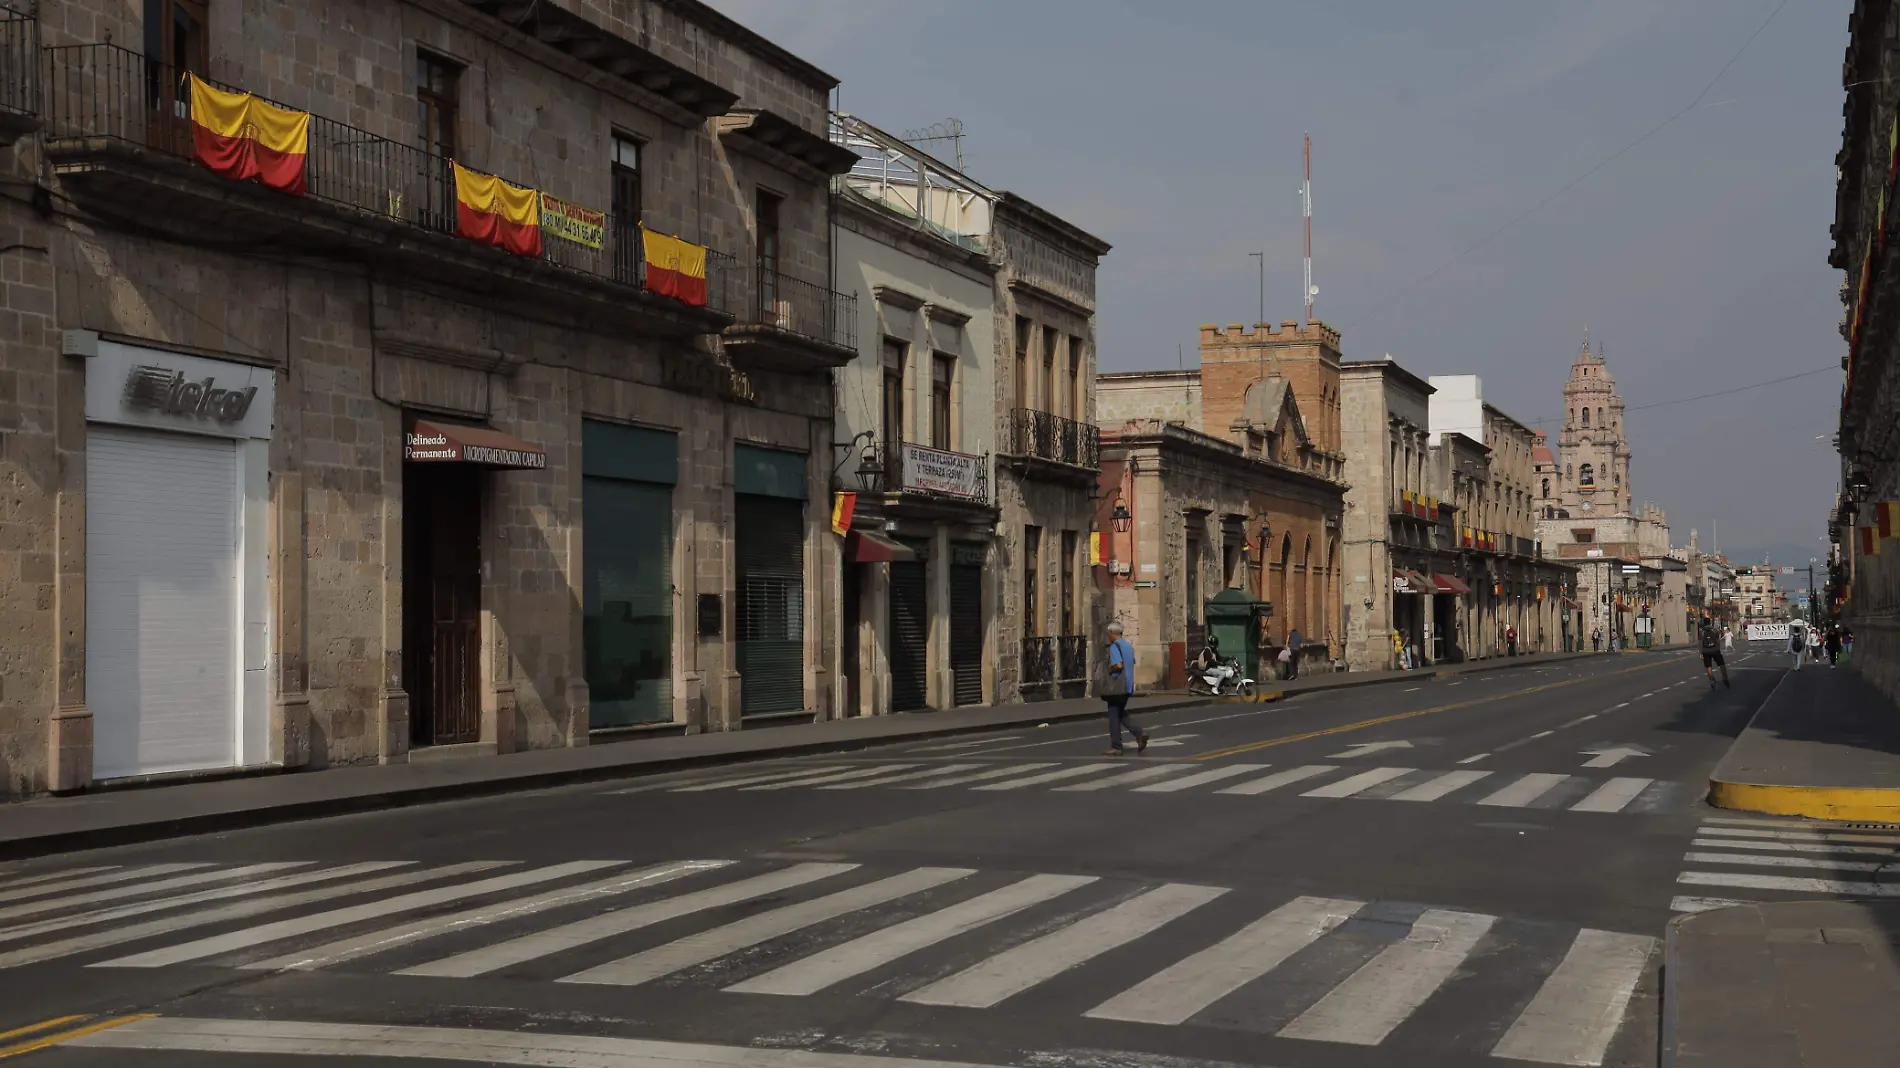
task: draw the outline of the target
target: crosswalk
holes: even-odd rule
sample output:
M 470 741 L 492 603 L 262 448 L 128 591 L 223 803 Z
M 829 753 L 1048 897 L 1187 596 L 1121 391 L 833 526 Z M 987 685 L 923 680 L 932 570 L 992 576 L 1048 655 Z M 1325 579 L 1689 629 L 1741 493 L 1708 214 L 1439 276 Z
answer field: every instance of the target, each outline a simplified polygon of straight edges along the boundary
M 959 788 L 982 794 L 1030 791 L 1061 793 L 1120 791 L 1135 794 L 1170 794 L 1193 791 L 1230 796 L 1255 796 L 1271 793 L 1312 798 L 1468 803 L 1487 807 L 1553 809 L 1606 814 L 1650 814 L 1681 811 L 1694 801 L 1694 793 L 1681 783 L 1644 777 L 1502 772 L 1477 769 L 1436 770 L 1405 767 L 1353 768 L 1329 763 L 1281 767 L 1260 763 L 1155 762 L 1132 768 L 1124 761 L 1079 762 L 1029 761 L 1001 764 L 959 762 L 930 766 L 908 763 L 782 767 L 775 770 L 717 774 L 681 782 L 647 783 L 605 791 L 610 794 L 790 791 L 807 790 L 817 793 L 885 788 L 904 791 L 932 791 Z
M 116 866 L 0 875 L 0 970 L 49 961 L 113 971 L 186 967 L 404 976 L 421 983 L 488 978 L 618 988 L 664 985 L 722 998 L 876 998 L 952 1011 L 995 1010 L 1067 1015 L 1092 1024 L 1240 1029 L 1295 1042 L 1355 1046 L 1468 1044 L 1467 1053 L 1535 1063 L 1601 1064 L 1656 947 L 1654 938 L 1420 904 L 1304 894 L 1290 899 L 1239 888 L 1079 874 L 872 865 L 837 859 L 798 861 L 693 859 L 653 863 L 593 858 L 555 863 L 365 861 Z M 1445 1013 L 1472 1017 L 1467 1026 L 1442 1028 Z
M 1680 914 L 1766 901 L 1812 899 L 1818 896 L 1900 897 L 1900 827 L 1760 817 L 1711 817 L 1704 818 L 1685 854 L 1672 909 Z

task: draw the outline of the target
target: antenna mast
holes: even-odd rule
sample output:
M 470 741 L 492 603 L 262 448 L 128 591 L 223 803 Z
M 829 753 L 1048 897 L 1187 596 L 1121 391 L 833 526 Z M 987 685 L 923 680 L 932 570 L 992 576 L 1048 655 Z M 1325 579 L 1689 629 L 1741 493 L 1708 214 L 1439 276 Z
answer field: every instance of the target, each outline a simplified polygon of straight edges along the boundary
M 1301 191 L 1304 228 L 1303 301 L 1305 326 L 1313 321 L 1315 298 L 1319 289 L 1313 284 L 1312 259 L 1312 208 L 1311 185 L 1311 144 L 1309 135 L 1304 136 L 1303 155 L 1304 178 Z

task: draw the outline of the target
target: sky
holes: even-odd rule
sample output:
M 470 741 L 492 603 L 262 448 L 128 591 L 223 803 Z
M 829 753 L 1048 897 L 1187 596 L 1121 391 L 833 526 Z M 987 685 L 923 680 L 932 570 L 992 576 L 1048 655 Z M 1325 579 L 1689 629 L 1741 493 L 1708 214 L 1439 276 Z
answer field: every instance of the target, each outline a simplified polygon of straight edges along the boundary
M 1113 244 L 1098 276 L 1097 354 L 1101 371 L 1176 367 L 1178 348 L 1192 365 L 1200 323 L 1253 322 L 1262 286 L 1254 251 L 1266 252 L 1266 319 L 1276 322 L 1301 314 L 1301 134 L 1313 137 L 1315 314 L 1341 331 L 1346 359 L 1393 358 L 1418 375 L 1477 373 L 1488 401 L 1555 436 L 1564 380 L 1587 327 L 1626 398 L 1635 495 L 1665 507 L 1678 545 L 1694 530 L 1738 561 L 1822 559 L 1839 462 L 1827 439 L 1837 426 L 1842 273 L 1827 265 L 1842 117 L 1841 72 L 1852 0 L 1352 0 L 1296 4 L 1270 0 L 711 0 L 713 5 L 841 79 L 839 108 L 899 134 L 953 117 L 963 122 L 965 170 L 982 182 L 1020 194 Z M 1806 372 L 1797 380 L 1687 403 L 1668 403 Z

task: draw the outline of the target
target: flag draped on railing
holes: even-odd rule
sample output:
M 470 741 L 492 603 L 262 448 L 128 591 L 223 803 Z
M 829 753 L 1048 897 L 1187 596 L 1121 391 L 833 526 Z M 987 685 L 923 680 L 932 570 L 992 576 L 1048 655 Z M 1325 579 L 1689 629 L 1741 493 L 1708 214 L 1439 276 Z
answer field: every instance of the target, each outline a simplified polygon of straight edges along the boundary
M 707 302 L 707 247 L 641 227 L 643 250 L 646 263 L 646 288 L 651 292 L 676 299 L 693 306 L 705 306 Z
M 213 88 L 195 75 L 187 73 L 195 159 L 214 173 L 232 180 L 256 180 L 265 186 L 299 196 L 307 191 L 306 168 L 310 114 L 273 105 L 248 93 L 230 92 Z
M 451 160 L 457 196 L 457 234 L 467 239 L 501 248 L 523 257 L 539 257 L 542 252 L 539 193 L 535 190 L 516 186 L 497 177 L 470 170 Z

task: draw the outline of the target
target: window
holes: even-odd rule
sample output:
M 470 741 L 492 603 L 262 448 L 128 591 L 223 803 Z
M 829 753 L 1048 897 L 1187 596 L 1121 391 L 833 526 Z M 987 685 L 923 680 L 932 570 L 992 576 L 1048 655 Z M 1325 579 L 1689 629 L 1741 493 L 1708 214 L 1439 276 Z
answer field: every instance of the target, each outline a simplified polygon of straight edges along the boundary
M 1066 636 L 1078 633 L 1075 614 L 1075 576 L 1077 565 L 1078 536 L 1076 531 L 1064 530 L 1061 539 L 1061 603 L 1060 607 L 1061 625 L 1060 633 Z
M 1186 541 L 1185 579 L 1186 607 L 1186 617 L 1188 626 L 1195 626 L 1201 622 L 1202 599 L 1201 594 L 1201 546 L 1198 538 L 1191 536 Z
M 636 141 L 616 135 L 612 138 L 610 171 L 611 189 L 611 211 L 615 228 L 615 263 L 617 275 L 625 282 L 638 278 L 639 266 L 644 263 L 644 250 L 641 246 L 638 227 L 642 217 L 642 196 L 640 166 L 641 144 Z
M 208 0 L 146 0 L 147 55 L 172 67 L 172 77 L 177 78 L 187 71 L 204 74 L 208 54 L 206 29 Z
M 1068 370 L 1064 393 L 1065 416 L 1081 421 L 1083 417 L 1083 395 L 1081 389 L 1083 354 L 1082 339 L 1071 335 L 1068 340 Z
M 1031 322 L 1027 317 L 1016 316 L 1015 376 L 1015 403 L 1018 408 L 1030 408 L 1029 354 L 1031 345 Z
M 1590 426 L 1590 415 L 1588 407 L 1582 410 L 1582 425 L 1586 427 Z
M 1574 465 L 1566 464 L 1566 477 L 1574 477 Z
M 1023 615 L 1024 636 L 1029 637 L 1040 636 L 1043 629 L 1038 597 L 1039 585 L 1039 559 L 1041 548 L 1041 527 L 1030 525 L 1024 528 L 1024 586 Z
M 1549 478 L 1543 478 L 1541 484 L 1541 495 L 1547 499 L 1551 494 Z
M 1042 332 L 1043 342 L 1043 368 L 1040 410 L 1055 414 L 1057 409 L 1055 402 L 1056 390 L 1056 357 L 1058 336 L 1056 332 L 1045 327 Z
M 1593 465 L 1587 463 L 1582 465 L 1580 476 L 1580 486 L 1594 487 Z
M 953 448 L 952 424 L 952 386 L 954 378 L 955 363 L 953 358 L 938 354 L 933 359 L 933 370 L 931 400 L 931 439 L 933 447 L 947 450 Z
M 882 345 L 883 439 L 887 447 L 885 462 L 887 470 L 903 462 L 896 446 L 905 440 L 904 387 L 908 345 L 901 340 L 886 337 Z
M 425 154 L 422 160 L 426 192 L 422 209 L 428 217 L 425 222 L 445 229 L 453 218 L 456 201 L 452 168 L 448 161 L 457 155 L 458 147 L 456 136 L 459 112 L 459 80 L 462 69 L 458 64 L 424 52 L 418 52 L 416 86 L 420 147 Z
M 782 198 L 761 188 L 755 193 L 756 249 L 758 277 L 757 291 L 760 298 L 760 311 L 767 316 L 766 322 L 778 322 L 777 310 L 780 251 L 780 211 Z
M 1597 410 L 1597 421 L 1600 428 L 1603 424 L 1603 408 L 1599 407 Z

